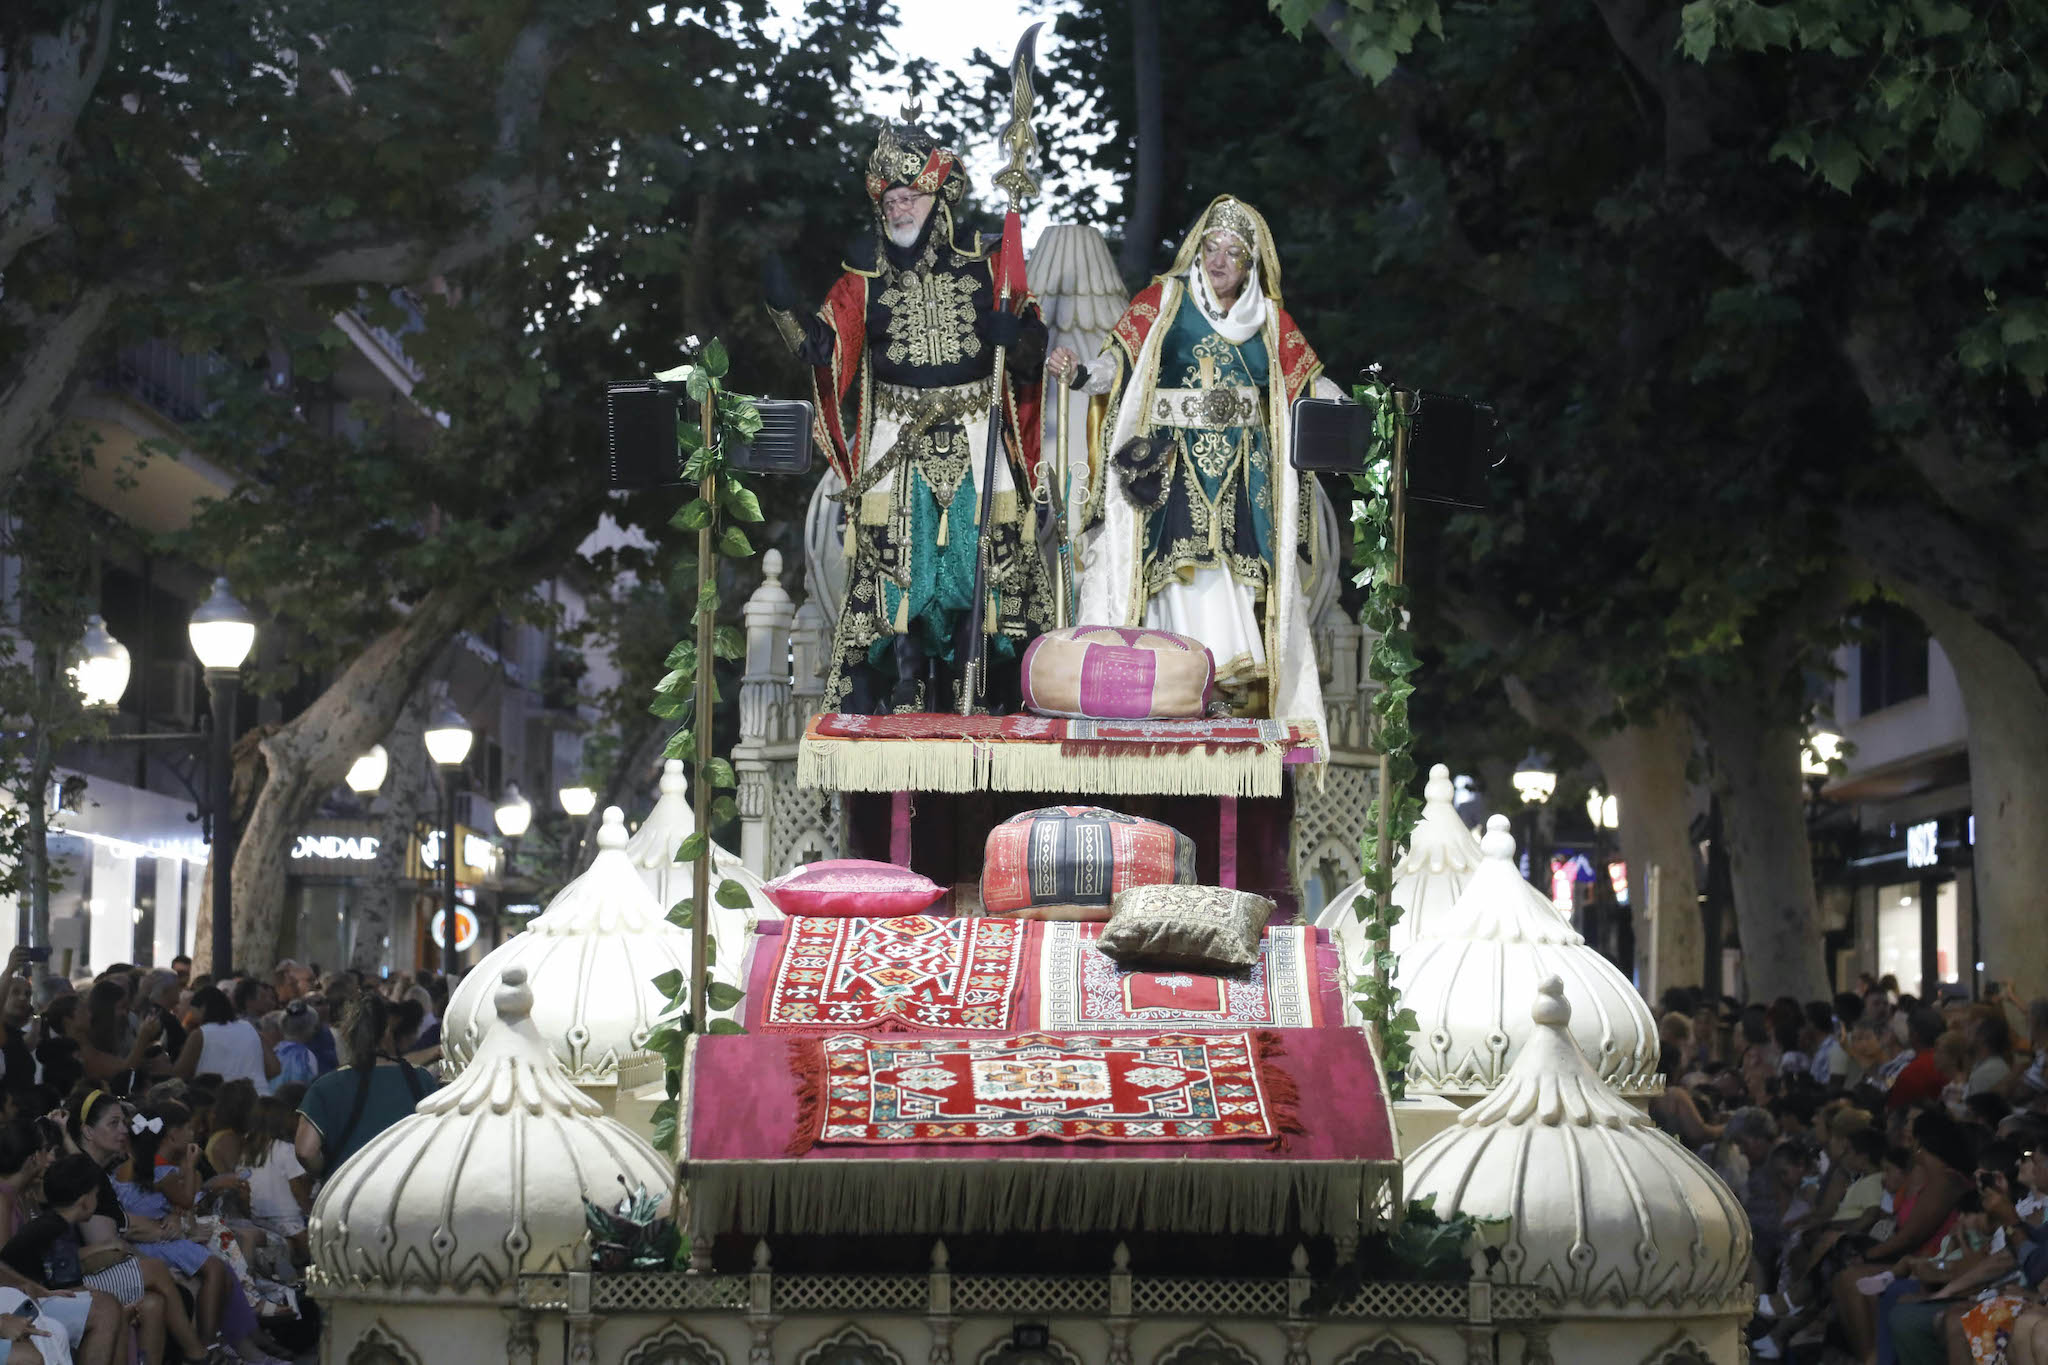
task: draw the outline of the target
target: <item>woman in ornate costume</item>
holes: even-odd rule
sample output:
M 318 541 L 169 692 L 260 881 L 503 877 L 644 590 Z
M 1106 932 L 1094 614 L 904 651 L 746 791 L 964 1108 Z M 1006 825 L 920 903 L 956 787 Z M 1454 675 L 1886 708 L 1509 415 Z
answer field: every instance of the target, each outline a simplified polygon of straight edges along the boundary
M 1324 724 L 1317 664 L 1308 628 L 1306 591 L 1315 555 L 1312 485 L 1285 465 L 1291 401 L 1305 394 L 1336 395 L 1314 352 L 1281 304 L 1280 269 L 1270 231 L 1260 214 L 1240 200 L 1225 195 L 1210 203 L 1186 238 L 1170 270 L 1134 298 L 1115 327 L 1109 348 L 1083 371 L 1064 348 L 1048 357 L 1049 369 L 1107 400 L 1101 448 L 1110 453 L 1092 484 L 1082 549 L 1079 622 L 1166 630 L 1201 640 L 1215 657 L 1218 683 L 1237 712 L 1312 726 L 1320 748 Z

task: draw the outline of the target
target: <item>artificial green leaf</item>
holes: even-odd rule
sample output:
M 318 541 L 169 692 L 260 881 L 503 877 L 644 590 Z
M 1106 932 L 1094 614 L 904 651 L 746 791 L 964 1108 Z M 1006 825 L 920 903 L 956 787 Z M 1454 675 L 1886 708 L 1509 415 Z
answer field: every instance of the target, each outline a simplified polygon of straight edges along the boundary
M 711 1034 L 718 1035 L 733 1035 L 744 1034 L 745 1030 L 741 1024 L 729 1018 L 715 1018 L 709 1021 L 706 1031 Z
M 746 637 L 744 632 L 737 627 L 721 625 L 714 629 L 714 657 L 734 661 L 744 659 L 746 651 Z
M 764 519 L 758 499 L 751 491 L 736 482 L 729 482 L 720 489 L 720 503 L 724 510 L 739 522 L 758 523 Z
M 744 993 L 736 986 L 722 982 L 712 982 L 707 985 L 706 997 L 710 1008 L 717 1011 L 729 1011 L 739 1004 L 744 997 Z
M 708 837 L 701 831 L 687 836 L 681 845 L 676 855 L 675 862 L 692 862 L 704 856 L 708 849 L 709 844 Z
M 753 547 L 743 531 L 738 526 L 728 526 L 723 532 L 719 542 L 719 551 L 726 556 L 736 558 L 746 558 L 753 554 Z
M 669 909 L 665 917 L 667 922 L 679 928 L 689 929 L 694 927 L 695 920 L 694 903 L 688 898 L 679 901 Z
M 684 987 L 684 976 L 680 970 L 672 969 L 660 974 L 653 979 L 652 984 L 659 994 L 666 998 L 673 1000 Z
M 746 887 L 739 881 L 729 878 L 721 881 L 715 892 L 716 903 L 723 907 L 733 909 L 749 909 L 752 904 L 752 899 Z
M 687 728 L 682 728 L 673 733 L 664 744 L 663 755 L 664 759 L 685 758 L 694 755 L 694 732 Z
M 706 342 L 700 353 L 700 362 L 713 379 L 724 379 L 727 375 L 731 364 L 725 345 L 715 337 Z
M 722 794 L 714 798 L 709 809 L 709 817 L 713 822 L 722 823 L 739 818 L 736 803 L 732 797 Z
M 677 529 L 688 531 L 696 531 L 711 524 L 714 508 L 701 497 L 693 500 L 682 507 L 671 521 L 671 525 Z
M 736 774 L 731 763 L 727 759 L 713 757 L 705 767 L 705 775 L 714 787 L 723 788 L 736 788 L 737 784 Z
M 687 379 L 687 390 L 690 401 L 694 404 L 701 405 L 710 394 L 712 389 L 712 377 L 702 367 L 693 367 Z

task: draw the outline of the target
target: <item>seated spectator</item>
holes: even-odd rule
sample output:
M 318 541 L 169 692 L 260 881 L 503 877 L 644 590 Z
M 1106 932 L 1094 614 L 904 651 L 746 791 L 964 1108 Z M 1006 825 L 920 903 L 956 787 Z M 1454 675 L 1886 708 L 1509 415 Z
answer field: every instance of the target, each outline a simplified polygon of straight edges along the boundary
M 1650 1115 L 1657 1124 L 1689 1149 L 1696 1150 L 1722 1137 L 1722 1127 L 1709 1122 L 1695 1096 L 1681 1084 L 1679 1074 L 1679 1044 L 1667 1040 L 1660 1046 L 1660 1069 L 1664 1075 L 1665 1091 L 1648 1105 Z
M 1967 1031 L 1969 1066 L 1966 1082 L 1966 1096 L 1997 1092 L 2011 1075 L 2011 1031 L 2001 1012 L 1991 1010 L 1976 1015 L 1970 1022 Z
M 1915 1009 L 1907 1019 L 1908 1047 L 1878 1073 L 1887 1080 L 1887 1108 L 1897 1110 L 1938 1099 L 1948 1080 L 1937 1059 L 1935 1049 L 1944 1032 L 1941 1016 L 1933 1009 Z
M 439 1086 L 431 1075 L 401 1059 L 393 1009 L 379 996 L 366 992 L 356 999 L 342 1031 L 346 1065 L 314 1082 L 302 1099 L 294 1152 L 308 1172 L 321 1176 L 331 1171 L 392 1124 L 411 1114 L 418 1101 Z
M 1861 1260 L 1837 1270 L 1829 1286 L 1838 1319 L 1853 1354 L 1866 1361 L 1878 1351 L 1881 1320 L 1879 1296 L 1898 1280 L 1907 1258 L 1937 1257 L 1956 1226 L 1964 1197 L 1973 1190 L 1974 1156 L 1964 1130 L 1940 1110 L 1928 1110 L 1912 1119 L 1913 1164 L 1894 1200 L 1894 1230 L 1867 1250 Z
M 266 1020 L 271 1030 L 281 1035 L 275 1051 L 281 1068 L 275 1079 L 275 1085 L 293 1084 L 308 1085 L 321 1074 L 318 1060 L 310 1045 L 320 1026 L 318 1015 L 305 999 L 293 998 L 283 1009 Z
M 1846 1040 L 1862 1019 L 1864 1007 L 1862 999 L 1855 994 L 1843 993 L 1835 996 L 1828 1019 L 1822 1024 L 1823 1038 L 1815 1050 L 1810 1074 L 1815 1083 L 1827 1089 L 1838 1091 L 1849 1089 L 1862 1080 L 1863 1065 L 1849 1050 Z

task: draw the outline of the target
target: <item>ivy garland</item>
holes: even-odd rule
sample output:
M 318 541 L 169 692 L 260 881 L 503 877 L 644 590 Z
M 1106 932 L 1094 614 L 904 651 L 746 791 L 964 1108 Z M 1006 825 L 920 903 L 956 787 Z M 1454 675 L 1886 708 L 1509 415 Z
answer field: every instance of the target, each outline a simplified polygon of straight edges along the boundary
M 676 430 L 685 478 L 697 484 L 700 492 L 669 521 L 676 530 L 698 534 L 714 556 L 738 561 L 751 558 L 756 551 L 740 524 L 764 521 L 757 497 L 727 464 L 728 443 L 748 441 L 760 431 L 763 422 L 751 398 L 724 390 L 730 356 L 716 337 L 697 349 L 694 337 L 685 346 L 697 352 L 697 362 L 660 374 L 657 379 L 684 385 L 690 402 Z M 713 659 L 702 661 L 695 637 L 677 642 L 664 660 L 667 671 L 656 686 L 650 712 L 682 723 L 664 746 L 664 755 L 696 766 L 696 726 L 713 722 L 695 714 L 698 668 L 744 659 L 745 635 L 736 627 L 718 624 L 711 633 Z M 645 1046 L 664 1058 L 666 1099 L 652 1113 L 652 1137 L 656 1149 L 675 1157 L 682 1064 L 692 1021 L 687 974 L 671 969 L 653 979 L 666 1003 Z M 708 782 L 715 793 L 705 827 L 692 832 L 674 858 L 684 864 L 710 856 L 709 826 L 737 817 L 735 772 L 729 757 L 712 757 L 690 780 Z M 696 579 L 693 624 L 719 607 L 716 567 L 691 560 L 680 567 Z M 744 997 L 739 988 L 713 980 L 706 985 L 706 1011 L 732 1011 Z M 730 878 L 716 882 L 713 898 L 717 906 L 743 910 L 751 904 L 746 887 Z M 667 912 L 668 922 L 695 932 L 698 920 L 693 898 L 684 898 Z M 705 1031 L 716 1035 L 744 1032 L 736 1020 L 712 1018 Z M 709 433 L 691 416 L 703 412 L 708 398 L 714 415 Z M 715 962 L 716 942 L 706 933 L 704 944 L 707 967 Z M 715 677 L 710 681 L 713 701 L 719 698 Z
M 1394 977 L 1397 959 L 1387 944 L 1402 912 L 1392 899 L 1394 865 L 1411 838 L 1421 807 L 1411 790 L 1416 773 L 1407 707 L 1418 663 L 1408 625 L 1408 591 L 1402 576 L 1397 477 L 1405 481 L 1405 468 L 1397 458 L 1404 451 L 1412 415 L 1396 402 L 1393 387 L 1374 372 L 1352 392 L 1356 401 L 1374 411 L 1374 431 L 1365 474 L 1353 476 L 1353 561 L 1359 570 L 1353 582 L 1368 589 L 1361 620 L 1375 635 L 1366 673 L 1378 687 L 1371 700 L 1373 747 L 1385 760 L 1380 790 L 1368 808 L 1361 848 L 1364 887 L 1352 906 L 1371 947 L 1366 972 L 1353 982 L 1356 1004 L 1369 1029 L 1379 1037 L 1393 1099 L 1402 1098 L 1417 1020 L 1412 1010 L 1402 1008 Z M 1378 836 L 1381 802 L 1388 802 L 1389 852 L 1383 863 Z

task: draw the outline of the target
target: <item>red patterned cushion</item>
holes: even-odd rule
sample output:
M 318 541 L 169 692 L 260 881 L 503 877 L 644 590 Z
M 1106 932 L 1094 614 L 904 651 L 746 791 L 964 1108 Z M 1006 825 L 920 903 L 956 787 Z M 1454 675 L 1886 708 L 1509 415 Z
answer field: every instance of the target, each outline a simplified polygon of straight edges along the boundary
M 1195 848 L 1191 839 L 1165 824 L 1094 807 L 1070 806 L 1024 812 L 994 827 L 986 839 L 981 888 L 984 913 L 1036 919 L 1108 920 L 1114 895 L 1132 886 L 1168 883 L 1189 884 L 1195 881 Z
M 766 884 L 764 890 L 771 902 L 787 916 L 890 918 L 915 914 L 930 906 L 944 895 L 944 887 L 921 875 L 892 863 L 861 859 L 833 859 L 802 865 Z
M 1055 630 L 1039 636 L 1027 647 L 1022 663 L 1023 698 L 1027 707 L 1040 714 L 1072 718 L 1109 719 L 1190 718 L 1204 716 L 1214 678 L 1214 661 L 1200 641 L 1163 631 L 1095 625 Z

